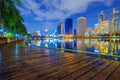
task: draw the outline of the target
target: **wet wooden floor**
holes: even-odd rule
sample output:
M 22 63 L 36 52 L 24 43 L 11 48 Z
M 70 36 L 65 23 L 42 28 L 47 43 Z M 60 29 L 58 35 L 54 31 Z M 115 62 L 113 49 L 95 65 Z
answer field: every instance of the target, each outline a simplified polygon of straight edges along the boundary
M 3 49 L 1 50 L 2 54 L 1 53 L 2 57 L 0 64 L 0 80 L 120 80 L 120 62 L 109 60 L 97 58 L 90 57 L 85 55 L 86 54 L 74 54 L 69 52 L 65 52 L 56 50 L 44 49 L 35 49 L 19 48 L 21 49 L 17 51 L 14 49 Z

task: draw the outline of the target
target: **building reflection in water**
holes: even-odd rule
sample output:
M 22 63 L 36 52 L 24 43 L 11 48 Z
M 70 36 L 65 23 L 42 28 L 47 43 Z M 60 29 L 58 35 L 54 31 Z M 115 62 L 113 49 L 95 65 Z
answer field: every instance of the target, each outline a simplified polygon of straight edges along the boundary
M 58 45 L 55 47 L 60 48 L 64 48 L 65 47 L 64 42 L 59 42 L 61 41 L 57 42 L 58 43 L 54 45 Z
M 110 54 L 115 55 L 119 55 L 118 52 L 118 43 L 115 43 L 111 42 L 110 45 Z
M 47 48 L 49 47 L 47 42 L 45 45 L 46 49 Z
M 96 42 L 97 41 L 93 42 L 95 41 L 92 42 L 91 40 L 90 42 L 86 44 L 88 48 L 92 48 L 93 45 L 94 49 L 94 52 L 101 53 L 101 54 L 105 54 L 118 55 L 118 51 L 119 47 L 117 46 L 120 44 L 113 42 L 106 42 L 102 41 Z
M 33 43 L 37 46 L 41 46 L 41 40 L 34 40 Z
M 47 41 L 34 41 L 34 44 L 37 46 L 45 47 L 48 48 L 46 47 L 53 48 L 62 48 L 66 49 L 77 50 L 91 52 L 102 54 L 105 54 L 118 55 L 120 54 L 119 51 L 120 53 L 120 44 L 119 44 L 116 42 L 109 42 L 105 41 L 91 40 L 51 40 Z M 63 50 L 62 51 L 63 53 Z
M 76 40 L 73 40 L 73 50 L 76 50 L 78 48 L 76 47 L 77 41 Z
M 109 45 L 108 42 L 99 42 L 99 49 L 101 54 L 108 54 L 109 51 L 108 50 Z
M 77 40 L 76 43 L 77 50 L 84 51 L 86 51 L 86 45 L 84 41 L 81 41 Z
M 91 48 L 93 44 L 92 45 L 92 41 L 88 41 L 90 42 L 86 43 L 86 46 L 90 48 Z
M 73 42 L 67 41 L 69 42 L 65 42 L 65 49 L 72 49 Z

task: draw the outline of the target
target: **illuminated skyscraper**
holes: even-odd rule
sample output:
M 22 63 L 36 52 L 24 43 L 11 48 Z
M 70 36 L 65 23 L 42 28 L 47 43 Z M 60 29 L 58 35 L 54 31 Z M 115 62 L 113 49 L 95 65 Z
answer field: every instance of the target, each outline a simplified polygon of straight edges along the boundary
M 111 32 L 113 33 L 118 32 L 119 20 L 118 22 L 119 16 L 119 11 L 114 8 L 111 15 L 111 28 L 110 32 Z
M 61 29 L 60 30 L 62 35 L 66 34 L 65 33 L 64 24 L 63 22 L 60 22 L 60 25 Z
M 98 15 L 98 19 L 99 23 L 104 20 L 105 16 L 103 11 L 101 11 Z
M 60 22 L 57 28 L 57 35 L 64 35 L 65 30 L 64 32 L 64 26 L 63 22 Z
M 84 34 L 86 31 L 86 18 L 85 17 L 81 17 L 77 19 L 77 35 L 84 35 Z
M 76 36 L 76 29 L 74 29 L 74 36 Z
M 68 18 L 65 22 L 65 34 L 73 34 L 73 30 L 72 32 L 73 28 L 73 20 L 70 18 Z
M 94 33 L 95 34 L 100 34 L 100 24 L 95 24 Z
M 109 24 L 110 26 L 109 21 L 110 20 L 105 20 L 105 16 L 103 11 L 101 11 L 98 15 L 98 19 L 99 25 L 98 24 L 96 28 L 96 29 L 100 29 L 99 30 L 99 34 L 107 34 L 111 31 L 110 30 Z M 96 31 L 98 34 L 98 30 Z M 97 27 L 99 26 L 99 28 Z
M 100 25 L 100 34 L 108 34 L 110 32 L 109 21 L 110 20 L 103 20 L 101 21 L 99 27 Z

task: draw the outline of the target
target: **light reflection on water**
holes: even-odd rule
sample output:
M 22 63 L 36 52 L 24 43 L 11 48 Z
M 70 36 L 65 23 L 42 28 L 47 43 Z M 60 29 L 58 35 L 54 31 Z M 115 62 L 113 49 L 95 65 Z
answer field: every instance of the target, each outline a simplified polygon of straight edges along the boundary
M 0 65 L 2 62 L 2 53 L 0 51 Z
M 19 54 L 20 50 L 20 46 L 17 42 L 15 48 L 14 57 L 15 61 L 18 61 L 19 63 L 20 57 L 20 52 Z
M 37 40 L 35 41 L 33 41 L 35 45 L 40 47 L 47 48 L 61 48 L 73 50 L 82 51 L 90 52 L 96 54 L 109 55 L 114 56 L 114 55 L 119 57 L 120 55 L 120 44 L 116 42 L 101 41 L 95 40 L 69 40 L 71 41 L 67 40 L 39 40 L 41 41 Z M 119 60 L 116 58 L 116 56 L 114 60 Z

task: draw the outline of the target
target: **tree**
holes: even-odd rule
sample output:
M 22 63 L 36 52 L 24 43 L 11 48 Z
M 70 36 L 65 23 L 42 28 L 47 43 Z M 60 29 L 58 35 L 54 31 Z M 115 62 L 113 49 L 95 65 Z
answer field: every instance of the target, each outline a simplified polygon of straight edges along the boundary
M 21 34 L 25 34 L 27 32 L 25 27 L 23 23 L 23 19 L 20 14 L 16 7 L 16 5 L 20 6 L 21 4 L 20 0 L 0 0 L 0 24 L 1 28 L 5 29 L 5 30 L 14 34 L 19 32 Z M 22 30 L 24 31 L 21 31 Z

